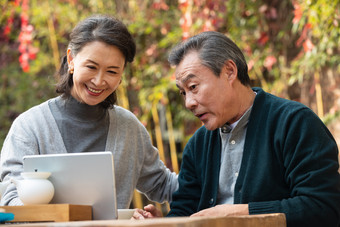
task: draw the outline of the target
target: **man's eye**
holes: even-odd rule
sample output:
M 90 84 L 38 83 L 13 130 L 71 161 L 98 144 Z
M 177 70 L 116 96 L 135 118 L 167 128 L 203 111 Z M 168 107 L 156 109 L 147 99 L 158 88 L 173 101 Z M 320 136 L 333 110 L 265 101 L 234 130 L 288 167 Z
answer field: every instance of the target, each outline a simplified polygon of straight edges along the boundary
M 180 95 L 183 96 L 187 95 L 186 94 L 184 91 L 180 91 Z
M 92 69 L 96 69 L 96 67 L 94 66 L 88 65 L 87 68 Z
M 109 73 L 113 74 L 117 74 L 117 72 L 113 71 L 106 71 Z
M 196 85 L 191 85 L 190 88 L 192 90 L 196 88 L 198 86 Z

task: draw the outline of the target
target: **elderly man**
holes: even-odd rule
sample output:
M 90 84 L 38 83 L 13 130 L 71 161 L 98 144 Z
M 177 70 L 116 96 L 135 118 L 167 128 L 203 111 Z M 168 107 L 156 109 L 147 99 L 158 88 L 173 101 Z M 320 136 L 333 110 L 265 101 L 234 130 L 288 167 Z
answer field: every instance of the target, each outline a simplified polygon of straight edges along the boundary
M 174 193 L 169 216 L 219 216 L 274 213 L 285 213 L 288 226 L 338 226 L 340 222 L 340 183 L 337 144 L 324 124 L 310 109 L 299 103 L 283 99 L 272 95 L 259 88 L 251 88 L 246 61 L 241 51 L 229 38 L 218 32 L 203 32 L 182 43 L 173 50 L 169 58 L 170 64 L 176 66 L 176 83 L 185 101 L 185 106 L 205 124 L 193 136 L 185 147 L 179 179 L 179 189 Z M 135 212 L 134 217 L 139 218 L 151 217 L 160 215 L 153 206 L 147 205 L 144 211 Z

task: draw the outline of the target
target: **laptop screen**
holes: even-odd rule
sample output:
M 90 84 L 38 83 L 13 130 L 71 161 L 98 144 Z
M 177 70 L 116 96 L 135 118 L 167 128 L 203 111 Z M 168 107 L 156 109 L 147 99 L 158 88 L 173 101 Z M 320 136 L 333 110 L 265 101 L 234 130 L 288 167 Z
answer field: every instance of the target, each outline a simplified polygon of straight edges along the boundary
M 111 152 L 107 151 L 103 152 L 94 152 L 74 153 L 58 154 L 38 155 L 24 156 L 24 172 L 51 172 L 51 176 L 48 178 L 52 183 L 55 189 L 55 194 L 50 204 L 59 204 L 88 205 L 92 205 L 92 210 L 93 220 L 104 220 L 117 219 L 117 210 L 116 193 L 113 156 Z

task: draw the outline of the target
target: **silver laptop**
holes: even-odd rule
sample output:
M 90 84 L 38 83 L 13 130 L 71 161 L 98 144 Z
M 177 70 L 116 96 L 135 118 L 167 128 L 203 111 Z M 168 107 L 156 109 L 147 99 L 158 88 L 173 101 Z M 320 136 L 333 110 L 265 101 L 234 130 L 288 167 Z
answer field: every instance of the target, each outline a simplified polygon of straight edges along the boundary
M 48 178 L 52 183 L 54 185 L 55 191 L 54 197 L 50 203 L 55 204 L 60 204 L 91 205 L 93 220 L 104 220 L 117 219 L 117 208 L 116 193 L 113 156 L 111 152 L 106 151 L 104 152 L 94 152 L 74 153 L 60 154 L 38 155 L 24 156 L 23 160 L 25 172 L 52 172 L 51 176 Z

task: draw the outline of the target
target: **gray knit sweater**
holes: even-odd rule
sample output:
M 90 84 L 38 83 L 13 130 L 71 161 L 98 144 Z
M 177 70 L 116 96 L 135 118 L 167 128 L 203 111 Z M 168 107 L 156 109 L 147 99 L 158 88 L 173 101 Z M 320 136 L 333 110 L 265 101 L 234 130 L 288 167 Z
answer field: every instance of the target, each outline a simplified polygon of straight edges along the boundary
M 177 175 L 169 170 L 159 158 L 157 148 L 153 147 L 147 130 L 131 112 L 115 105 L 115 109 L 108 109 L 110 122 L 105 151 L 113 151 L 117 193 L 117 200 L 118 208 L 128 208 L 132 199 L 135 188 L 142 192 L 151 200 L 161 202 L 166 200 L 171 202 L 172 194 L 178 187 Z M 22 161 L 24 155 L 67 153 L 63 139 L 49 106 L 48 102 L 55 101 L 51 99 L 26 111 L 16 118 L 11 127 L 6 138 L 1 151 L 1 166 L 2 170 L 1 177 L 2 181 L 10 180 L 10 178 L 20 178 L 20 174 L 23 170 L 23 165 Z M 19 199 L 15 187 L 12 183 L 7 189 L 1 199 L 1 205 L 23 205 Z

